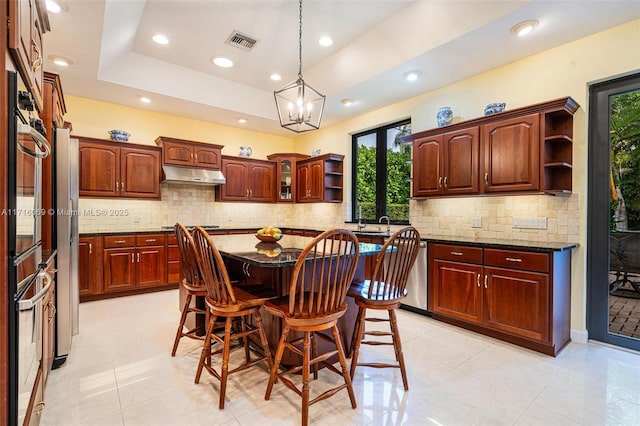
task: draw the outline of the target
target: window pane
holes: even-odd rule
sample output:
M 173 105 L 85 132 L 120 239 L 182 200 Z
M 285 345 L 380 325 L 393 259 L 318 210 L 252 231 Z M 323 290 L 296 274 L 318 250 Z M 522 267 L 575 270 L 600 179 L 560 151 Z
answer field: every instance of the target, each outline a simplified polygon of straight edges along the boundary
M 411 168 L 411 146 L 407 144 L 403 144 L 400 139 L 403 136 L 410 134 L 410 124 L 400 126 L 387 129 L 387 165 L 386 212 L 391 221 L 409 221 L 409 215 L 410 180 Z
M 356 215 L 355 219 L 359 219 L 361 211 L 361 217 L 366 220 L 376 220 L 376 146 L 377 140 L 375 132 L 357 138 L 357 183 L 356 192 L 357 196 L 355 209 Z

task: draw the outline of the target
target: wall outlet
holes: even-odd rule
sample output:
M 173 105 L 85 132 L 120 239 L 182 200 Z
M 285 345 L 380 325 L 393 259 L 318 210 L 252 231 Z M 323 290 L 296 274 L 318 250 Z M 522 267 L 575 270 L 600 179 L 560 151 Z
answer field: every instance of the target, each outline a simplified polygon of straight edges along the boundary
M 481 217 L 472 217 L 471 220 L 471 227 L 474 228 L 481 228 L 482 226 L 482 222 Z
M 547 229 L 547 217 L 542 217 L 540 218 L 513 218 L 513 228 L 524 229 Z

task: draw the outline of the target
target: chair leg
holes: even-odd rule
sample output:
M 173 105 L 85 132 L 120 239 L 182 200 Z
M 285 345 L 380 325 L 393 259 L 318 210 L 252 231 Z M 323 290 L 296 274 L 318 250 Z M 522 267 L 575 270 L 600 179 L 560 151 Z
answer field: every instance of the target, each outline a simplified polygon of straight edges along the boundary
M 317 355 L 317 337 L 316 332 L 311 332 L 311 359 L 315 359 Z M 318 380 L 318 369 L 319 371 L 318 363 L 314 363 L 313 366 L 314 380 Z
M 354 337 L 352 347 L 352 353 L 350 371 L 350 378 L 353 379 L 358 360 L 360 345 L 363 338 L 364 331 L 365 327 L 365 322 L 366 308 L 360 307 L 359 309 L 357 322 L 358 326 L 357 330 L 354 330 Z
M 404 387 L 405 391 L 409 390 L 402 348 L 396 316 L 394 308 L 388 311 L 389 314 L 391 330 L 393 335 L 393 340 L 396 358 L 399 364 L 401 372 Z
M 364 308 L 359 307 L 359 309 L 354 326 L 353 334 L 352 335 L 352 339 L 348 356 L 350 359 L 353 355 L 353 352 L 356 345 L 358 334 L 360 327 L 361 320 L 360 319 L 360 310 Z
M 305 330 L 303 341 L 303 355 L 302 378 L 302 426 L 308 426 L 309 399 L 310 395 L 309 383 L 310 369 L 310 359 L 311 353 L 310 336 L 311 332 Z
M 249 338 L 248 336 L 244 336 L 246 337 L 242 338 L 244 346 L 245 356 L 245 362 L 248 363 L 250 362 Z M 240 320 L 240 328 L 241 332 L 243 332 L 247 331 L 247 324 L 245 320 L 245 317 L 241 317 Z
M 227 317 L 225 323 L 225 333 L 223 351 L 223 355 L 221 371 L 220 389 L 219 404 L 219 409 L 224 409 L 225 395 L 228 376 L 229 357 L 230 351 L 231 332 L 232 324 L 232 317 Z
M 271 368 L 270 376 L 268 384 L 265 395 L 265 400 L 269 400 L 272 389 L 277 377 L 278 371 L 279 366 L 284 352 L 285 344 L 287 338 L 289 333 L 289 325 L 284 324 L 282 335 L 278 344 L 277 348 L 274 362 Z
M 342 371 L 342 375 L 344 379 L 347 389 L 353 410 L 357 407 L 355 396 L 352 385 L 351 378 L 350 374 L 348 373 L 346 360 L 344 351 L 340 337 L 339 330 L 335 324 L 332 328 L 333 337 L 336 343 L 336 347 L 338 351 L 338 356 Z
M 181 316 L 178 328 L 174 342 L 172 351 L 171 356 L 174 357 L 176 353 L 180 340 L 183 335 L 183 328 L 186 321 L 187 314 L 189 313 L 189 306 L 191 301 L 192 295 L 189 293 L 187 293 L 186 301 L 183 307 Z
M 270 372 L 273 365 L 273 361 L 268 342 L 261 317 L 260 313 L 256 312 L 254 316 L 255 322 L 258 329 L 260 338 L 264 353 L 264 357 L 266 358 Z
M 197 369 L 196 376 L 194 381 L 197 385 L 199 382 L 204 364 L 207 358 L 209 359 L 209 363 L 210 365 L 211 353 L 211 337 L 215 324 L 216 316 L 211 315 L 210 320 L 207 327 L 207 332 L 205 337 L 201 354 Z

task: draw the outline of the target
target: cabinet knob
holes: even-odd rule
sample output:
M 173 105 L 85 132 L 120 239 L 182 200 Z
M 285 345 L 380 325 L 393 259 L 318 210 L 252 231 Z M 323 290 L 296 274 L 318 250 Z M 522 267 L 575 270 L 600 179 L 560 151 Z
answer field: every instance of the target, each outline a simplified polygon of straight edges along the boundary
M 140 260 L 140 253 L 137 253 L 137 261 L 139 264 Z
M 48 303 L 49 313 L 48 318 L 48 322 L 51 322 L 54 318 L 57 311 L 55 305 L 52 303 L 54 302 L 49 301 Z
M 448 177 L 444 177 L 444 185 L 446 189 L 448 186 Z
M 438 188 L 441 188 L 442 186 L 442 181 L 443 179 L 441 175 L 438 180 Z
M 489 184 L 488 177 L 488 172 L 485 172 L 484 177 L 485 185 L 488 185 Z
M 482 286 L 480 284 L 480 274 L 477 274 L 477 287 L 478 287 Z
M 157 240 L 154 238 L 150 239 L 147 239 L 144 241 L 149 242 L 154 242 Z
M 118 192 L 119 190 L 119 182 L 116 182 L 115 191 Z
M 35 72 L 42 66 L 42 55 L 40 47 L 33 39 L 32 41 L 32 46 L 33 50 L 36 55 L 36 59 L 32 62 L 32 71 Z
M 92 254 L 92 243 L 89 243 L 88 247 L 89 251 L 89 254 Z
M 484 288 L 487 289 L 488 287 L 487 283 L 488 279 L 488 275 L 485 275 L 484 278 Z
M 523 259 L 519 258 L 506 257 L 506 259 L 507 261 L 519 263 L 523 261 L 521 260 Z
M 463 254 L 462 252 L 456 251 L 451 251 L 451 255 L 458 256 L 462 256 Z
M 121 189 L 123 193 L 125 190 L 125 186 L 123 182 L 121 182 Z
M 134 263 L 135 263 L 134 253 L 131 253 L 131 262 Z
M 44 401 L 41 401 L 37 403 L 35 407 L 35 412 L 37 416 L 40 416 L 42 413 L 46 405 Z

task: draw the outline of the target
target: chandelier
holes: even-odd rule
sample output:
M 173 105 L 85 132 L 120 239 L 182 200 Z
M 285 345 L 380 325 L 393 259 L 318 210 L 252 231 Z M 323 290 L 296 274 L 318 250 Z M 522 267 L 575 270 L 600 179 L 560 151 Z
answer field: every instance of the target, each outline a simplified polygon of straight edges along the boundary
M 298 77 L 296 81 L 289 84 L 283 88 L 274 92 L 275 101 L 281 126 L 294 132 L 299 133 L 319 129 L 324 107 L 325 100 L 325 96 L 305 83 L 302 74 L 302 0 L 299 1 L 299 64 Z

